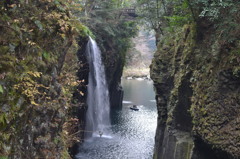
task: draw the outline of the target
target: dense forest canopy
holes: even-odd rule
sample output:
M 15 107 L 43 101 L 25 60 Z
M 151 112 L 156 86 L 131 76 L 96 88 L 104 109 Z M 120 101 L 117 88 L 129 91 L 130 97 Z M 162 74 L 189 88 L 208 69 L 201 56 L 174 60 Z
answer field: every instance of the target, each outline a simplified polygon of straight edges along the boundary
M 228 39 L 228 42 L 235 40 L 230 37 L 236 33 L 232 30 L 238 30 L 239 25 L 239 12 L 240 2 L 237 0 L 227 0 L 223 1 L 215 0 L 212 1 L 208 0 L 137 0 L 136 4 L 139 16 L 141 21 L 143 20 L 143 24 L 147 25 L 147 27 L 150 27 L 155 30 L 155 32 L 163 35 L 165 31 L 166 32 L 173 31 L 177 29 L 177 28 L 181 28 L 184 24 L 195 23 L 199 23 L 202 19 L 206 19 L 208 22 L 208 26 L 212 25 L 220 32 L 223 39 Z M 159 37 L 158 35 L 157 41 Z

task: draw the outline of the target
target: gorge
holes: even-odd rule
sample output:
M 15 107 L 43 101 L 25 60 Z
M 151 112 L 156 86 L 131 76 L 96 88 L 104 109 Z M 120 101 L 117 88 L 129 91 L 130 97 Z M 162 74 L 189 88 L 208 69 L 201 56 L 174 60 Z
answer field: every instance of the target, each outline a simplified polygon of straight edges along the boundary
M 0 158 L 6 159 L 37 158 L 92 158 L 96 159 L 107 158 L 111 159 L 124 158 L 136 159 L 140 158 L 169 159 L 240 159 L 240 154 L 240 63 L 240 11 L 240 2 L 236 0 L 221 1 L 215 0 L 143 0 L 139 1 L 113 0 L 106 1 L 94 0 L 73 1 L 57 0 L 20 0 L 14 1 L 2 0 L 0 4 L 0 134 Z M 133 47 L 132 38 L 137 35 L 139 26 L 154 31 L 157 48 L 150 66 L 150 74 L 152 81 L 144 80 L 143 81 L 121 79 L 126 61 L 126 57 L 131 58 L 134 54 L 134 50 L 129 54 L 128 50 Z M 128 108 L 134 104 L 138 105 L 139 111 L 132 111 Z M 98 48 L 94 40 L 98 43 Z

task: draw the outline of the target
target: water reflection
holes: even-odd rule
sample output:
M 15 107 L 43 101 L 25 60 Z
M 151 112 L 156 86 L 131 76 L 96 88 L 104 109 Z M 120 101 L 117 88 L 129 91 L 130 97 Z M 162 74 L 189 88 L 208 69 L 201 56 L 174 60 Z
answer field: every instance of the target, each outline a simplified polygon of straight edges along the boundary
M 155 103 L 150 103 L 150 101 L 155 101 L 155 95 L 153 89 L 153 82 L 148 80 L 138 81 L 140 80 L 127 80 L 123 79 L 122 81 L 122 85 L 124 90 L 124 101 L 130 101 L 134 104 L 138 105 L 151 106 L 155 106 Z M 149 108 L 151 108 L 150 106 Z
M 156 108 L 154 100 L 154 95 L 152 82 L 150 81 L 123 80 L 122 84 L 124 91 L 124 97 L 123 108 L 120 110 L 113 110 L 111 113 L 111 138 L 108 138 L 96 136 L 89 141 L 85 142 L 81 148 L 80 146 L 80 152 L 76 158 L 81 159 L 151 159 L 153 154 L 154 140 L 157 118 Z M 139 111 L 134 111 L 130 109 L 130 103 L 134 104 L 139 105 Z

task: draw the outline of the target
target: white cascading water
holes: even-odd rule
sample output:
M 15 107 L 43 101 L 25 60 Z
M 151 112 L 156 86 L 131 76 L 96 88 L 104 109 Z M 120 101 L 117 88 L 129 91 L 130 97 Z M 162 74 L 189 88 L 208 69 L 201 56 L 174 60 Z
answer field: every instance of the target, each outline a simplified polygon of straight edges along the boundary
M 89 36 L 90 41 L 89 39 L 86 50 L 87 59 L 89 64 L 89 76 L 88 78 L 89 82 L 87 87 L 88 87 L 87 91 L 88 91 L 87 99 L 88 109 L 86 115 L 85 139 L 95 136 L 100 136 L 104 135 L 105 136 L 107 132 L 107 127 L 111 126 L 110 125 L 110 110 L 109 95 L 108 88 L 105 75 L 105 71 L 104 66 L 102 62 L 101 56 L 101 52 L 98 47 L 95 41 L 90 37 Z

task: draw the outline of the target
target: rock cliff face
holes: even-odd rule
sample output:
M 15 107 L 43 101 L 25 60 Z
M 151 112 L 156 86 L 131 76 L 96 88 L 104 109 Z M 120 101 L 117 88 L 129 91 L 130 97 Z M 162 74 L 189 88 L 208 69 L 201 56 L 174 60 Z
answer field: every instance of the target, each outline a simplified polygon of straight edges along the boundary
M 123 70 L 124 63 L 124 59 L 120 53 L 115 51 L 113 47 L 112 49 L 110 46 L 106 46 L 108 51 L 104 51 L 103 54 L 103 59 L 105 66 L 106 76 L 107 82 L 108 80 L 110 103 L 111 107 L 113 107 L 117 108 L 122 106 L 123 92 L 121 84 L 121 78 Z
M 80 38 L 78 43 L 79 47 L 78 54 L 77 52 L 79 62 L 79 66 L 77 74 L 78 81 L 81 81 L 77 88 L 73 94 L 73 99 L 75 103 L 75 107 L 71 108 L 72 116 L 78 119 L 78 122 L 73 125 L 73 130 L 76 134 L 77 131 L 77 136 L 79 139 L 83 139 L 84 137 L 85 122 L 86 118 L 86 114 L 88 107 L 86 102 L 87 96 L 88 75 L 89 73 L 89 65 L 86 58 L 86 46 L 89 39 L 87 38 Z M 107 82 L 108 82 L 110 99 L 110 104 L 111 106 L 116 108 L 120 107 L 122 103 L 123 93 L 122 88 L 120 84 L 124 61 L 120 54 L 113 49 L 113 48 L 106 44 L 104 46 L 105 50 L 109 50 L 107 51 L 102 51 L 102 58 L 104 62 L 106 74 Z M 75 143 L 72 148 L 71 146 L 70 152 L 72 156 L 76 155 L 78 152 L 78 148 L 82 141 L 78 141 L 80 142 L 75 142 Z
M 15 158 L 19 159 L 24 158 L 69 158 L 68 149 L 71 145 L 79 139 L 75 134 L 78 129 L 78 120 L 74 114 L 75 110 L 82 102 L 74 99 L 72 95 L 77 89 L 77 87 L 84 86 L 84 81 L 77 78 L 76 73 L 79 61 L 76 54 L 79 47 L 76 39 L 80 36 L 82 42 L 85 36 L 82 32 L 84 28 L 81 23 L 73 19 L 69 12 L 68 7 L 63 3 L 56 3 L 52 1 L 4 1 L 0 2 L 0 32 L 1 36 L 0 39 L 0 158 Z M 79 96 L 85 93 L 77 91 Z
M 155 54 L 151 66 L 151 78 L 153 79 L 156 92 L 156 96 L 158 112 L 158 123 L 155 141 L 156 139 L 154 158 L 157 159 L 228 159 L 240 157 L 240 102 L 240 64 L 240 45 L 239 40 L 231 42 L 227 42 L 219 37 L 219 32 L 211 25 L 207 25 L 207 23 L 199 22 L 200 23 L 185 26 L 175 34 L 169 34 L 164 36 L 159 43 L 158 50 Z M 239 32 L 237 30 L 234 39 L 239 39 Z

